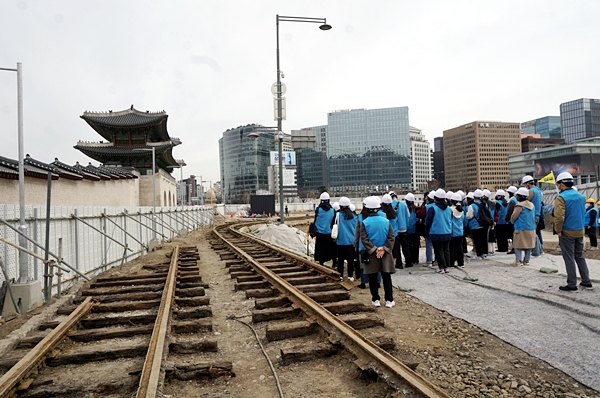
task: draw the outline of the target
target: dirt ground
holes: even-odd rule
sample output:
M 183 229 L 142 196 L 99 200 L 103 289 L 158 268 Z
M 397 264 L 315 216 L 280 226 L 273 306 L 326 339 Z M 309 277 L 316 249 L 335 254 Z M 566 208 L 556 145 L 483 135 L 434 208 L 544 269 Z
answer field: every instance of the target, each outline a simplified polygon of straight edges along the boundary
M 537 396 L 600 397 L 600 394 L 581 385 L 561 371 L 482 330 L 399 291 L 394 291 L 396 304 L 393 309 L 379 308 L 376 313 L 385 319 L 386 328 L 363 332 L 367 335 L 372 332 L 385 330 L 396 341 L 397 349 L 391 353 L 406 363 L 418 364 L 417 371 L 453 397 L 519 397 L 532 397 L 542 390 Z M 224 262 L 213 252 L 205 238 L 206 230 L 175 239 L 161 250 L 130 262 L 120 272 L 117 267 L 107 271 L 109 275 L 141 273 L 141 265 L 163 262 L 169 246 L 178 243 L 198 246 L 201 262 L 201 274 L 205 283 L 211 284 L 206 294 L 211 297 L 213 312 L 213 332 L 200 338 L 218 338 L 219 352 L 210 354 L 200 353 L 184 360 L 192 362 L 207 360 L 231 360 L 237 376 L 219 378 L 207 381 L 175 381 L 165 384 L 165 396 L 189 397 L 218 392 L 228 392 L 234 397 L 257 397 L 278 396 L 274 377 L 249 328 L 226 317 L 233 314 L 239 316 L 250 315 L 254 300 L 246 300 L 243 292 L 235 292 Z M 367 379 L 355 368 L 348 366 L 349 354 L 343 352 L 328 358 L 287 366 L 281 365 L 279 350 L 283 345 L 305 344 L 323 336 L 312 336 L 291 341 L 267 343 L 264 337 L 265 324 L 254 325 L 276 370 L 285 396 L 294 397 L 392 397 L 390 390 L 382 383 Z M 4 337 L 30 317 L 31 313 L 0 325 L 0 337 Z M 353 288 L 351 292 L 352 298 L 370 304 L 370 291 Z M 552 254 L 556 244 L 543 245 L 546 252 Z M 586 256 L 600 259 L 600 253 L 587 251 Z M 243 321 L 250 322 L 250 317 L 243 317 Z

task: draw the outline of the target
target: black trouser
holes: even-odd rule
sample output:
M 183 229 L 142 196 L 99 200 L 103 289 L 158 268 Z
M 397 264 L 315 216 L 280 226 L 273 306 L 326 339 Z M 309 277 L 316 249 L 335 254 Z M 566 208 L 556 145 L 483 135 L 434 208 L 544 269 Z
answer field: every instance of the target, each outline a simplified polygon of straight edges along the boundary
M 488 254 L 488 250 L 487 246 L 488 244 L 487 240 L 488 232 L 488 227 L 483 227 L 471 230 L 474 247 L 477 255 L 480 257 Z
M 411 263 L 414 264 L 418 264 L 419 262 L 420 237 L 421 236 L 415 233 L 413 234 L 408 234 L 409 243 L 410 247 L 410 255 Z
M 439 267 L 439 269 L 445 269 L 451 266 L 450 251 L 450 241 L 432 241 L 432 245 L 434 250 L 434 254 Z
M 498 247 L 498 252 L 508 252 L 508 240 L 511 236 L 510 231 L 511 233 L 511 227 L 510 229 L 511 224 L 497 224 L 495 228 L 496 230 L 496 239 Z
M 354 257 L 355 251 L 353 245 L 337 245 L 337 270 L 343 278 L 344 274 L 344 261 L 345 259 L 348 265 L 348 269 L 347 273 L 348 277 L 352 277 L 354 272 Z M 360 271 L 357 272 L 360 273 Z
M 391 273 L 381 272 L 382 280 L 384 288 L 384 296 L 386 301 L 393 301 L 393 288 L 392 286 Z M 379 292 L 379 284 L 377 280 L 378 278 L 378 273 L 368 274 L 370 292 L 372 296 L 372 301 L 380 300 Z
M 464 266 L 464 254 L 462 250 L 462 241 L 465 239 L 462 235 L 457 237 L 452 237 L 450 244 L 450 266 L 454 266 L 455 262 L 461 267 Z
M 408 236 L 407 232 L 399 232 L 395 239 L 393 250 L 393 255 L 396 260 L 396 266 L 402 267 L 402 260 L 400 250 L 404 256 L 406 266 L 411 266 L 412 263 L 411 258 L 411 254 L 410 245 L 408 240 Z
M 597 247 L 596 227 L 586 227 L 585 232 L 588 237 L 589 237 L 590 241 L 590 246 L 593 247 Z

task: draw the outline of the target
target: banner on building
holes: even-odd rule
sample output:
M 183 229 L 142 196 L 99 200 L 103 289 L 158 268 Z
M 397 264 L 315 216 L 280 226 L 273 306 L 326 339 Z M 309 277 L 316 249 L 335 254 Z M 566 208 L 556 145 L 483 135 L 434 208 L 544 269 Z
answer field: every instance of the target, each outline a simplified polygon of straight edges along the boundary
M 282 152 L 283 158 L 283 164 L 286 166 L 295 166 L 296 164 L 296 155 L 294 151 L 284 151 Z M 270 164 L 273 165 L 277 165 L 279 164 L 279 160 L 278 151 L 270 151 Z

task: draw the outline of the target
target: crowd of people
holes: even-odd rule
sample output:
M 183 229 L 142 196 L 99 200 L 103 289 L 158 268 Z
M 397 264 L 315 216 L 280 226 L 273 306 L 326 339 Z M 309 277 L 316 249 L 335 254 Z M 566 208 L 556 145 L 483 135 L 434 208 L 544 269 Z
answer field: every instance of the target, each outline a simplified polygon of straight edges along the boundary
M 411 193 L 406 194 L 403 202 L 393 191 L 380 197 L 371 196 L 364 199 L 362 210 L 358 213 L 347 197 L 341 197 L 339 201 L 331 204 L 328 192 L 322 192 L 311 230 L 316 239 L 314 258 L 320 264 L 330 261 L 344 280 L 345 272 L 349 281 L 360 280 L 359 288 L 369 287 L 374 307 L 380 307 L 379 286 L 383 281 L 385 306 L 391 309 L 394 305 L 391 276 L 396 270 L 420 264 L 419 251 L 423 236 L 425 244 L 425 263 L 430 266 L 437 264 L 437 273 L 446 274 L 454 267 L 464 267 L 466 255 L 475 261 L 485 259 L 499 252 L 515 254 L 514 266 L 528 266 L 532 258 L 542 254 L 544 219 L 542 194 L 532 176 L 523 176 L 521 187 L 509 186 L 506 191 L 501 189 L 492 194 L 488 189 L 477 189 L 466 194 L 461 191 L 453 192 L 440 189 L 430 192 L 420 204 L 415 203 L 415 196 Z M 583 255 L 585 234 L 589 236 L 592 250 L 597 250 L 596 232 L 600 210 L 600 200 L 594 210 L 594 199 L 587 199 L 577 191 L 571 173 L 560 173 L 556 180 L 559 192 L 554 203 L 554 229 L 559 238 L 559 245 L 567 270 L 567 285 L 559 287 L 563 291 L 578 291 L 576 269 L 580 270 L 582 288 L 592 288 L 586 261 Z M 473 252 L 467 252 L 467 237 L 472 240 Z

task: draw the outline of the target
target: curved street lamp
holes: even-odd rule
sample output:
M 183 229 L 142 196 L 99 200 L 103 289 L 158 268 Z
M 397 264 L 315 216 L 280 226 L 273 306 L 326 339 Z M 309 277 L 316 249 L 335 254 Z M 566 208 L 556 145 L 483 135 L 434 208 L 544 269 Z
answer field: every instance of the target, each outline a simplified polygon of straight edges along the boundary
M 284 224 L 284 202 L 283 179 L 283 161 L 282 144 L 283 140 L 282 121 L 282 94 L 281 77 L 279 43 L 279 22 L 299 22 L 316 23 L 320 24 L 319 29 L 325 31 L 329 30 L 333 27 L 326 23 L 326 19 L 324 18 L 297 17 L 276 15 L 276 48 L 277 70 L 277 80 L 276 87 L 277 91 L 276 95 L 277 103 L 277 133 L 278 143 L 279 173 L 279 177 L 280 223 Z

